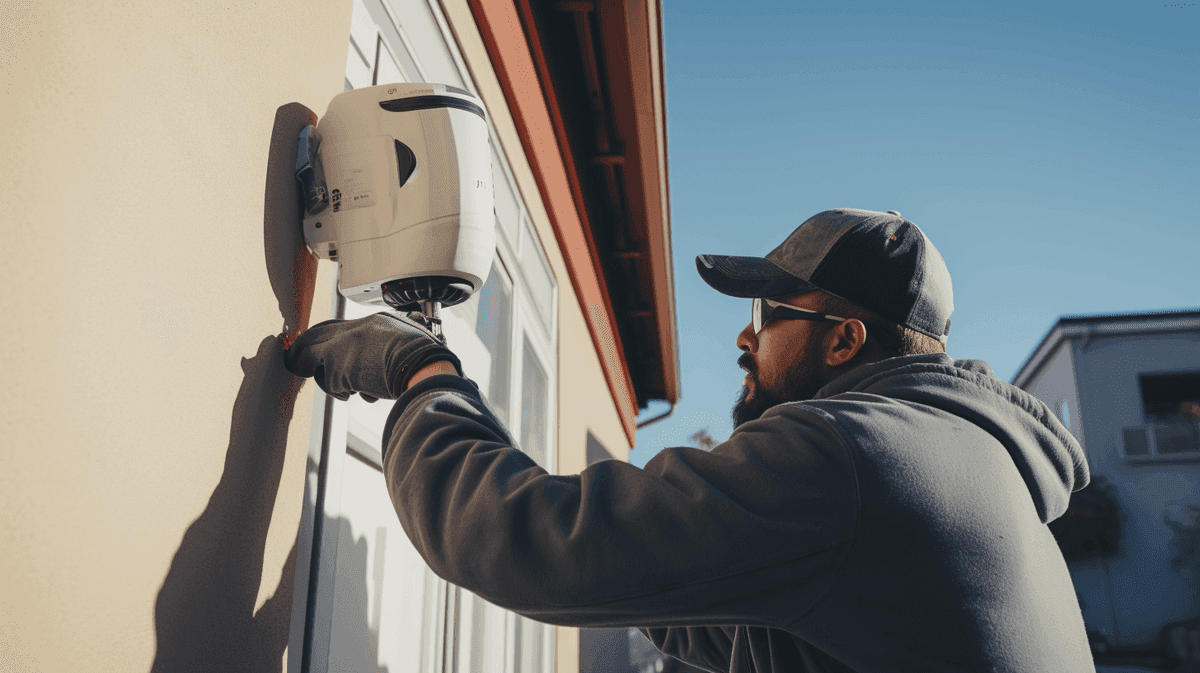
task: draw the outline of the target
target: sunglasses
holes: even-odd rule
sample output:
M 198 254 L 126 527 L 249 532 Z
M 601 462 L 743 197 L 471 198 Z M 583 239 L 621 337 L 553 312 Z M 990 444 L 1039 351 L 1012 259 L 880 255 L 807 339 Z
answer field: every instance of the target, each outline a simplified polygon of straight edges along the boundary
M 752 322 L 756 336 L 760 332 L 764 324 L 771 320 L 795 319 L 821 321 L 826 320 L 837 322 L 843 322 L 845 318 L 824 314 L 814 311 L 798 308 L 765 298 L 754 298 L 752 305 Z

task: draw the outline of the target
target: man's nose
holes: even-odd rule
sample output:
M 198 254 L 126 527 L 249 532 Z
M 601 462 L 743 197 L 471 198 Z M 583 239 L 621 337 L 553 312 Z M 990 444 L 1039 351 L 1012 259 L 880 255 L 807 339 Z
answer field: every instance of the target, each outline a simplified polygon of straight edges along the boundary
M 745 352 L 750 352 L 757 347 L 757 340 L 753 328 L 753 323 L 748 323 L 746 327 L 740 332 L 736 340 L 737 347 Z

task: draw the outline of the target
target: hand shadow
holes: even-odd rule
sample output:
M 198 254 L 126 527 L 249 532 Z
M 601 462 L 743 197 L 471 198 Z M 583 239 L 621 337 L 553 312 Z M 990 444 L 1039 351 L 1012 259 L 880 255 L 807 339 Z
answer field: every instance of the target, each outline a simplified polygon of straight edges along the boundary
M 156 652 L 151 671 L 280 671 L 289 636 L 297 547 L 294 543 L 273 596 L 254 612 L 262 576 L 267 536 L 283 471 L 288 432 L 297 395 L 304 382 L 285 369 L 283 336 L 295 336 L 307 328 L 318 266 L 303 242 L 299 191 L 294 176 L 297 138 L 303 126 L 316 122 L 316 115 L 300 104 L 290 103 L 277 109 L 269 150 L 264 201 L 264 251 L 268 275 L 284 324 L 282 335 L 264 337 L 254 357 L 241 360 L 244 377 L 233 405 L 223 474 L 203 513 L 189 526 L 174 557 L 155 604 Z

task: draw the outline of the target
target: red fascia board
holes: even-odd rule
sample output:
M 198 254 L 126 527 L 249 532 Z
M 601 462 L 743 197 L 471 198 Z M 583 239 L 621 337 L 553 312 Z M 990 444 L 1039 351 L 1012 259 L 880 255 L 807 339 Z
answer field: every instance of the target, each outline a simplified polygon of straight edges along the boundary
M 585 212 L 578 201 L 578 184 L 573 187 L 568 175 L 569 146 L 562 135 L 561 113 L 555 125 L 551 109 L 557 112 L 557 102 L 543 90 L 535 63 L 534 50 L 527 37 L 516 5 L 496 0 L 469 0 L 469 4 L 500 82 L 547 209 L 559 246 L 565 257 L 570 278 L 630 446 L 635 444 L 637 409 L 627 363 L 615 324 L 614 316 L 585 228 Z
M 654 2 L 625 2 L 617 0 L 599 0 L 598 5 L 601 33 L 605 38 L 606 62 L 615 112 L 630 141 L 626 149 L 625 173 L 635 188 L 630 190 L 630 208 L 635 214 L 634 221 L 644 223 L 642 234 L 646 239 L 655 307 L 655 322 L 662 362 L 665 395 L 674 404 L 679 398 L 677 350 L 674 320 L 674 302 L 667 216 L 664 212 L 664 191 L 659 181 L 665 177 L 665 112 L 656 108 L 653 78 L 656 64 L 651 57 L 651 40 L 660 36 L 650 34 L 649 5 Z M 659 140 L 664 142 L 664 152 L 660 162 Z M 663 136 L 659 135 L 660 123 Z

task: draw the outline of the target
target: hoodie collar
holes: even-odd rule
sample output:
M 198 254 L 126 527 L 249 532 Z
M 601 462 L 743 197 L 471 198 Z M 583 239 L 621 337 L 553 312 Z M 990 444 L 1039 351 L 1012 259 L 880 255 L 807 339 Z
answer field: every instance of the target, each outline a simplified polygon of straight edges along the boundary
M 947 411 L 979 426 L 997 438 L 1009 452 L 1029 489 L 1043 524 L 1055 519 L 1065 513 L 1071 492 L 1083 488 L 1089 482 L 1089 472 L 1082 447 L 1044 402 L 1023 390 L 996 378 L 986 362 L 979 360 L 954 360 L 946 353 L 891 358 L 861 366 L 841 376 L 819 390 L 814 401 L 850 392 L 866 393 L 928 405 Z

